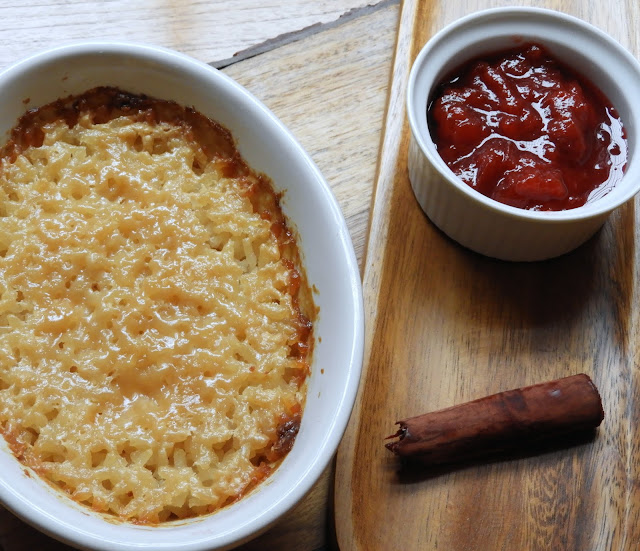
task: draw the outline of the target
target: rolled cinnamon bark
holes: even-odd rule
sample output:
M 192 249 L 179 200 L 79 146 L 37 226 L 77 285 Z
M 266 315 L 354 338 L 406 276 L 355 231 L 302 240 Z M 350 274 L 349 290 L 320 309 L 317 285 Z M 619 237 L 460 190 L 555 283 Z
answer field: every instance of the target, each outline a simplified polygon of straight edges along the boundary
M 561 379 L 503 392 L 449 408 L 398 421 L 400 428 L 396 433 L 388 438 L 399 438 L 386 444 L 387 448 L 399 456 L 417 459 L 424 463 L 433 464 L 466 460 L 504 450 L 510 450 L 549 438 L 556 438 L 560 435 L 576 434 L 595 429 L 603 421 L 604 413 L 598 390 L 587 375 L 581 374 Z

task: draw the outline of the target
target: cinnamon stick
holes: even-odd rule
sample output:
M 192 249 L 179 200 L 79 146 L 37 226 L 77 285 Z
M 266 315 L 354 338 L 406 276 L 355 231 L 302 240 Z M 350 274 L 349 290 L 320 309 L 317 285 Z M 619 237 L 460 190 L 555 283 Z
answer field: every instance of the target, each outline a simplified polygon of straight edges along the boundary
M 398 421 L 400 428 L 397 433 L 389 437 L 398 439 L 386 444 L 387 448 L 399 456 L 417 459 L 424 463 L 433 464 L 462 461 L 498 451 L 509 450 L 535 442 L 564 435 L 570 435 L 595 429 L 603 421 L 604 413 L 599 393 L 591 379 L 585 373 L 561 379 L 503 392 L 445 409 Z

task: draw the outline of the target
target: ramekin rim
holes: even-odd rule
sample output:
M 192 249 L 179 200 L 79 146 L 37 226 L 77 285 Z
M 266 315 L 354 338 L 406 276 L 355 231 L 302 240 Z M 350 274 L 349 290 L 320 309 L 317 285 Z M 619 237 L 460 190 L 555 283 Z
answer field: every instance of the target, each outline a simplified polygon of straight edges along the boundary
M 405 97 L 407 114 L 411 132 L 422 154 L 438 173 L 443 178 L 459 192 L 487 209 L 504 216 L 550 224 L 560 224 L 581 220 L 588 220 L 606 215 L 631 199 L 640 191 L 640 167 L 631 172 L 625 172 L 623 179 L 629 175 L 636 178 L 636 183 L 629 186 L 625 193 L 621 193 L 615 202 L 604 203 L 599 200 L 576 208 L 557 211 L 542 211 L 519 208 L 501 203 L 486 196 L 461 181 L 444 162 L 437 153 L 433 154 L 426 146 L 426 139 L 419 130 L 413 107 L 415 105 L 416 83 L 427 56 L 440 42 L 460 28 L 473 23 L 482 23 L 497 16 L 503 18 L 535 14 L 546 17 L 566 21 L 581 28 L 584 32 L 593 34 L 612 48 L 633 68 L 640 79 L 640 62 L 625 48 L 608 34 L 592 24 L 573 15 L 543 7 L 523 6 L 505 6 L 482 9 L 465 15 L 451 22 L 440 29 L 423 45 L 412 64 Z M 640 144 L 636 148 L 640 154 Z

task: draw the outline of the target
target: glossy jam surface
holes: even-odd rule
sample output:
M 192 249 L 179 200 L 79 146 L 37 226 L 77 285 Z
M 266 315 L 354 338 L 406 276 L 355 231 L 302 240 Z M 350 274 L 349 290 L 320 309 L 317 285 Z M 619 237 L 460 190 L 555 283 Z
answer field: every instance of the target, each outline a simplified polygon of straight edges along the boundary
M 488 197 L 505 204 L 531 210 L 563 210 L 575 208 L 605 195 L 621 180 L 627 160 L 627 147 L 624 128 L 617 112 L 605 96 L 591 83 L 554 58 L 542 46 L 530 44 L 518 49 L 500 52 L 482 59 L 468 62 L 456 70 L 439 86 L 431 99 L 427 114 L 431 135 L 441 157 L 457 176 L 467 184 Z

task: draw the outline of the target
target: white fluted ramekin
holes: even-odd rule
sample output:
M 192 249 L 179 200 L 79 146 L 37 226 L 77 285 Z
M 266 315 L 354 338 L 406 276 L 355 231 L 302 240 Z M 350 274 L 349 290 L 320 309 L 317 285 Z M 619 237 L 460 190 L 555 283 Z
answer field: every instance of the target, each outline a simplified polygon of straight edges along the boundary
M 640 64 L 630 53 L 604 32 L 574 17 L 551 10 L 521 7 L 487 9 L 467 16 L 447 26 L 430 39 L 416 58 L 410 74 L 407 96 L 407 109 L 411 132 L 408 162 L 410 181 L 418 202 L 431 221 L 447 235 L 465 247 L 488 256 L 511 261 L 535 261 L 559 256 L 576 248 L 592 236 L 603 224 L 614 209 L 631 199 L 640 189 Z M 426 113 L 428 103 L 435 87 L 454 69 L 470 59 L 514 47 L 527 42 L 541 43 L 557 58 L 597 85 L 617 110 L 623 122 L 628 142 L 628 161 L 623 178 L 609 193 L 578 208 L 555 212 L 525 210 L 500 203 L 481 194 L 457 178 L 440 157 L 428 129 Z

